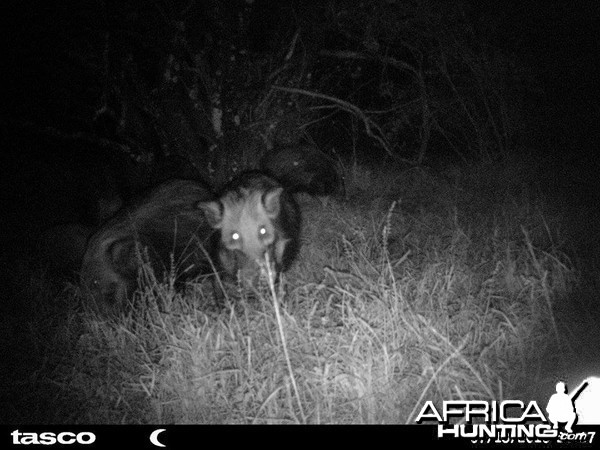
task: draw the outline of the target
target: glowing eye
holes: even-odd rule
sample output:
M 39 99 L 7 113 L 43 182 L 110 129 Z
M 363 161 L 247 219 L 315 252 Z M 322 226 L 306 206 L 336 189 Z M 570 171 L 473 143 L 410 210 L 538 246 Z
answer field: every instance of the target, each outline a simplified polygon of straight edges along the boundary
M 233 232 L 231 236 L 231 238 L 233 241 L 237 241 L 241 238 L 240 237 L 239 233 L 235 232 Z
M 265 227 L 260 227 L 259 232 L 260 235 L 262 236 L 266 235 L 267 231 Z

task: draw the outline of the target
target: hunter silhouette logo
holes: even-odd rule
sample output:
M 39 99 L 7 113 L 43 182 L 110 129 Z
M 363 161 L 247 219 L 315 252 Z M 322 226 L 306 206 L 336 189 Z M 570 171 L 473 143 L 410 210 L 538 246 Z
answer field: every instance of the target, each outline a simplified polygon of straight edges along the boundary
M 558 429 L 558 422 L 566 423 L 565 430 L 570 433 L 572 432 L 572 426 L 577 418 L 571 397 L 566 392 L 566 387 L 565 383 L 561 381 L 556 384 L 556 393 L 551 396 L 546 409 L 548 413 L 548 417 L 553 425 L 553 429 Z
M 566 384 L 561 381 L 556 384 L 556 393 L 550 397 L 546 410 L 548 414 L 548 418 L 553 425 L 553 429 L 557 429 L 560 422 L 565 424 L 565 431 L 572 433 L 572 427 L 575 422 L 579 425 L 600 425 L 600 377 L 589 377 L 582 382 L 574 391 L 572 395 L 567 394 Z

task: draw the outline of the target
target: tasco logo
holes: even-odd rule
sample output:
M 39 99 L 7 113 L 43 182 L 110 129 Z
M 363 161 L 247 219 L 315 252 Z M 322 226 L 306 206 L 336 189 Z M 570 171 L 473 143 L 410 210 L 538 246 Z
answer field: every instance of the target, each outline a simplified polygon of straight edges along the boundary
M 57 433 L 49 432 L 43 432 L 39 433 L 33 432 L 19 432 L 19 430 L 15 430 L 11 433 L 12 439 L 12 443 L 16 445 L 34 445 L 38 444 L 45 445 L 64 444 L 62 445 L 79 444 L 83 445 L 92 444 L 96 439 L 95 434 L 90 432 L 78 432 L 80 433 L 64 432 Z

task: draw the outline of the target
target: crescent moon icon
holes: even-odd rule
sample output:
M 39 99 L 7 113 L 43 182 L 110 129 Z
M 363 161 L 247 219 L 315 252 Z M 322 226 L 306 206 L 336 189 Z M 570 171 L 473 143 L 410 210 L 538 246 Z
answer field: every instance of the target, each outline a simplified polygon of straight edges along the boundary
M 151 433 L 149 440 L 154 446 L 161 447 L 165 447 L 165 445 L 158 441 L 158 435 L 164 431 L 166 430 L 164 429 L 157 429 Z

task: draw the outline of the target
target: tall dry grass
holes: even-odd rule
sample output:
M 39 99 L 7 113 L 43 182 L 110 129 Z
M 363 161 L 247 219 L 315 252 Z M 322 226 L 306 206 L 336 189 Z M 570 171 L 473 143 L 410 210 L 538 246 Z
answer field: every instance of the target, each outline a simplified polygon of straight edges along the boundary
M 35 415 L 51 422 L 109 423 L 413 423 L 424 402 L 463 399 L 503 400 L 514 394 L 525 378 L 533 384 L 532 363 L 559 339 L 554 313 L 556 305 L 566 300 L 577 281 L 571 264 L 561 251 L 560 215 L 526 187 L 527 170 L 481 166 L 442 175 L 422 170 L 371 172 L 358 168 L 349 181 L 348 201 L 329 201 L 326 206 L 311 198 L 300 198 L 304 214 L 301 256 L 280 286 L 250 294 L 231 290 L 217 305 L 210 282 L 191 283 L 184 292 L 146 272 L 143 289 L 135 295 L 130 311 L 112 316 L 99 315 L 74 288 L 57 295 L 61 313 L 47 314 L 38 311 L 29 318 L 30 338 L 43 364 L 15 384 L 33 391 L 40 385 L 51 386 L 51 398 Z M 55 318 L 50 329 L 39 328 L 50 316 Z

